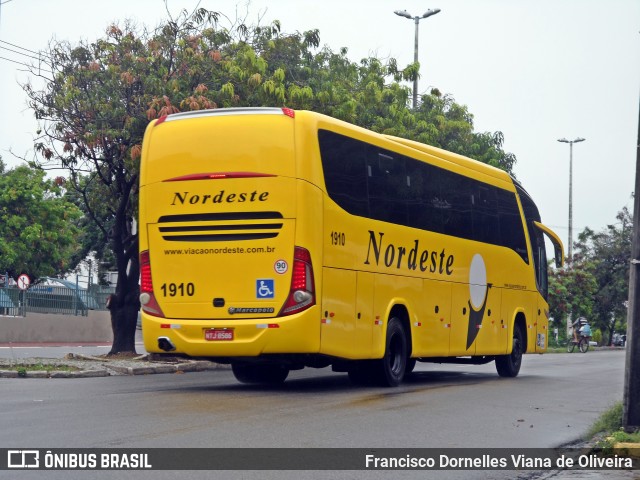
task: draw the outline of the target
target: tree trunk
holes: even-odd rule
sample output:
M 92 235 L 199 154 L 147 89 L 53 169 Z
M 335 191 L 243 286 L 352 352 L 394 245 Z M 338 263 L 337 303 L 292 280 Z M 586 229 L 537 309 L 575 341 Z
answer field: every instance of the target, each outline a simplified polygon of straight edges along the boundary
M 109 307 L 114 338 L 112 348 L 108 355 L 113 355 L 121 353 L 135 353 L 135 336 L 138 312 L 140 308 L 139 295 L 139 274 L 138 239 L 135 229 L 133 219 L 127 215 L 127 206 L 129 205 L 131 189 L 136 182 L 136 175 L 127 181 L 121 177 L 119 183 L 122 187 L 120 202 L 116 211 L 111 236 L 112 250 L 115 256 L 118 273 L 115 294 L 110 297 Z
M 137 255 L 137 240 L 134 243 L 134 255 L 129 257 L 128 268 L 123 272 L 119 271 L 115 294 L 111 295 L 108 302 L 108 309 L 110 310 L 113 335 L 113 341 L 112 348 L 108 355 L 123 353 L 135 353 L 135 336 L 138 312 L 140 308 L 139 295 L 139 263 Z
M 131 294 L 125 294 L 123 299 L 119 299 L 115 294 L 110 297 L 109 306 L 113 335 L 113 343 L 109 355 L 113 355 L 121 353 L 136 353 L 135 346 L 135 336 L 137 321 L 138 309 L 137 302 L 131 302 Z M 135 292 L 133 295 L 138 299 Z
M 609 325 L 608 331 L 609 329 L 608 336 L 608 346 L 612 346 L 613 344 L 613 337 L 615 330 L 615 320 L 614 323 Z

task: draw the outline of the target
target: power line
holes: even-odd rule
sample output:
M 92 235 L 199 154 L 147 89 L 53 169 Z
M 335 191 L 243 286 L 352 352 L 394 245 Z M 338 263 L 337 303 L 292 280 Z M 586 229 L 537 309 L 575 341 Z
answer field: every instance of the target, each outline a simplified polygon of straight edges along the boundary
M 52 72 L 48 70 L 33 66 L 26 63 L 15 60 L 0 56 L 0 60 L 4 60 L 24 66 L 30 69 L 34 69 L 36 68 L 40 71 L 47 73 L 52 74 Z
M 52 58 L 49 55 L 41 52 L 37 52 L 3 40 L 0 40 L 0 50 L 4 50 L 21 56 L 40 61 Z M 30 69 L 38 69 L 38 72 L 43 72 L 51 74 L 52 72 L 46 69 L 44 69 L 39 65 L 37 66 L 13 59 L 0 56 L 0 59 L 4 60 L 24 66 Z M 9 48 L 1 44 L 8 45 L 15 48 Z M 15 49 L 23 50 L 24 52 L 16 50 Z M 28 52 L 30 53 L 23 53 Z
M 0 49 L 6 50 L 16 54 L 24 56 L 30 58 L 38 60 L 42 60 L 44 58 L 40 57 L 36 57 L 36 56 L 24 53 L 17 50 L 11 49 L 0 45 Z
M 8 61 L 21 65 L 28 67 L 31 65 L 11 59 L 4 57 L 0 56 L 0 59 Z
M 6 41 L 0 39 L 0 43 L 3 43 L 12 47 L 20 49 L 30 53 L 44 57 L 51 58 L 48 54 L 42 52 L 34 51 Z M 23 55 L 28 55 L 23 53 L 19 52 L 17 52 Z M 1 47 L 0 45 L 0 48 L 7 48 L 5 47 Z

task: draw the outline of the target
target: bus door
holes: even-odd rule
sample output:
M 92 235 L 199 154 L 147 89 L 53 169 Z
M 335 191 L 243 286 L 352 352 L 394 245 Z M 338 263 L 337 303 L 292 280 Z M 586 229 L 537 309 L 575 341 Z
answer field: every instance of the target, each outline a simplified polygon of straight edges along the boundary
M 475 337 L 473 333 L 473 327 L 470 327 L 470 298 L 469 285 L 466 283 L 454 283 L 452 284 L 450 350 L 450 355 L 455 356 L 464 356 L 475 355 L 476 348 Z M 471 338 L 471 342 L 467 341 Z
M 324 267 L 323 272 L 323 289 L 321 337 L 321 353 L 352 359 L 364 358 L 370 355 L 372 346 L 372 331 L 373 321 L 372 317 L 373 305 L 374 274 L 367 272 L 357 272 L 350 270 Z
M 507 341 L 507 332 L 506 323 L 501 314 L 502 292 L 502 288 L 497 288 L 492 286 L 488 291 L 486 306 L 484 310 L 484 314 L 480 320 L 480 324 L 476 327 L 478 331 L 476 342 L 476 354 L 481 355 L 485 354 L 489 355 L 503 352 Z
M 424 292 L 423 296 L 424 300 L 419 328 L 414 328 L 414 348 L 413 355 L 417 357 L 424 356 L 445 356 L 449 355 L 451 327 L 451 283 L 443 281 L 425 280 L 423 284 Z

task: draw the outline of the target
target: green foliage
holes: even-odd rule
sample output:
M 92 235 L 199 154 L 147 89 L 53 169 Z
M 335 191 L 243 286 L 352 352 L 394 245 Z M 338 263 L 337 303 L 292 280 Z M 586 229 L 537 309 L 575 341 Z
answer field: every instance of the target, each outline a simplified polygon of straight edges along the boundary
M 79 264 L 86 259 L 88 255 L 93 254 L 98 260 L 98 282 L 105 284 L 106 272 L 116 269 L 115 259 L 110 247 L 109 238 L 105 233 L 111 230 L 115 217 L 111 211 L 109 202 L 105 202 L 103 198 L 108 198 L 107 190 L 103 184 L 97 182 L 91 185 L 91 175 L 79 175 L 76 181 L 77 187 L 66 192 L 65 199 L 77 206 L 82 213 L 82 217 L 77 222 L 80 232 L 78 239 L 78 245 L 69 263 L 74 266 Z
M 70 261 L 77 245 L 78 229 L 75 224 L 81 213 L 75 206 L 64 199 L 62 190 L 55 180 L 45 180 L 43 171 L 21 166 L 8 171 L 0 170 L 0 272 L 8 271 L 13 278 L 24 272 L 35 280 L 43 276 L 55 276 L 65 273 L 71 266 Z
M 595 279 L 597 288 L 593 295 L 593 304 L 591 322 L 601 329 L 605 337 L 607 346 L 611 344 L 613 333 L 617 330 L 626 331 L 629 272 L 630 265 L 633 221 L 630 213 L 625 206 L 616 216 L 618 222 L 597 233 L 588 228 L 582 232 L 576 245 L 576 260 L 585 265 Z
M 631 255 L 632 228 L 633 222 L 628 210 L 623 208 L 616 216 L 618 223 L 611 225 L 599 233 L 587 228 L 580 234 L 573 259 L 568 259 L 567 268 L 552 271 L 549 280 L 549 300 L 551 316 L 559 320 L 566 321 L 567 315 L 571 314 L 573 319 L 583 315 L 591 322 L 594 333 L 594 340 L 601 344 L 611 345 L 613 333 L 617 331 L 626 331 L 629 267 L 629 259 Z
M 549 279 L 549 300 L 550 316 L 554 318 L 559 329 L 566 331 L 566 323 L 569 313 L 573 319 L 582 316 L 591 320 L 594 303 L 594 296 L 597 289 L 597 285 L 595 277 L 587 264 L 574 261 L 562 269 L 551 269 Z
M 622 401 L 614 405 L 599 417 L 599 418 L 589 430 L 589 436 L 593 436 L 599 433 L 606 432 L 604 433 L 616 431 L 621 428 L 622 424 L 623 408 Z

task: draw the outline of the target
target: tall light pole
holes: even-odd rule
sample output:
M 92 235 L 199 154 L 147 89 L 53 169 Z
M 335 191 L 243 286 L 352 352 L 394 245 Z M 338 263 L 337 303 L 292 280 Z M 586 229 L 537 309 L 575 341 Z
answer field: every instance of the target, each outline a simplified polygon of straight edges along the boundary
M 409 14 L 406 10 L 398 10 L 394 11 L 395 14 L 409 19 L 413 19 L 415 23 L 415 31 L 414 54 L 414 64 L 418 62 L 418 54 L 419 22 L 421 19 L 429 17 L 438 13 L 442 10 L 439 9 L 430 9 L 423 14 L 419 16 L 413 16 Z M 418 76 L 416 71 L 413 86 L 413 109 L 415 110 L 417 107 Z
M 570 160 L 569 183 L 569 222 L 568 229 L 569 227 L 568 238 L 568 256 L 567 256 L 569 263 L 572 258 L 573 230 L 572 200 L 572 156 L 573 144 L 581 142 L 586 139 L 579 137 L 573 140 L 568 140 L 565 138 L 558 139 L 559 142 L 566 143 L 570 144 Z

